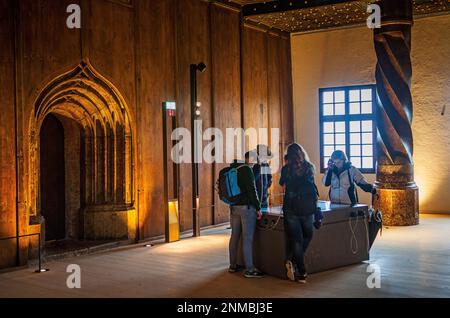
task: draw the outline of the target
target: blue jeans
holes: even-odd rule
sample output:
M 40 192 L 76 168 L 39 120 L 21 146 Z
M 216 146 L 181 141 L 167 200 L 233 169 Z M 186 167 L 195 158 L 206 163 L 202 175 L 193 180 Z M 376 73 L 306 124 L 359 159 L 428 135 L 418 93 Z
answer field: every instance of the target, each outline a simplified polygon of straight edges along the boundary
M 237 264 L 237 260 L 240 240 L 242 237 L 242 247 L 245 265 L 247 271 L 254 271 L 253 256 L 253 239 L 256 226 L 257 217 L 255 208 L 246 206 L 231 206 L 231 226 L 232 232 L 229 244 L 230 264 L 234 268 Z
M 287 260 L 292 261 L 296 272 L 298 275 L 302 275 L 306 274 L 305 262 L 304 261 L 304 256 L 311 241 L 313 236 L 313 227 L 314 217 L 313 215 L 305 216 L 299 215 L 288 211 L 284 213 L 284 223 L 286 243 L 286 252 Z

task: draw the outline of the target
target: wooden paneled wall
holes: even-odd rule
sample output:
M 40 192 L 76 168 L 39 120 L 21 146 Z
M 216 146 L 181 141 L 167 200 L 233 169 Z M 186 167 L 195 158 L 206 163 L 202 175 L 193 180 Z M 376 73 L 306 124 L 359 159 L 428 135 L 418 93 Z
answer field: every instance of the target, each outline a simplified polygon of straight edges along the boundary
M 202 113 L 203 128 L 206 129 L 211 126 L 212 118 L 211 91 L 211 79 L 210 30 L 209 3 L 196 0 L 177 1 L 176 16 L 178 21 L 176 27 L 177 51 L 177 101 L 179 109 L 179 125 L 190 129 L 191 125 L 190 96 L 190 65 L 204 62 L 207 66 L 205 73 L 198 73 L 198 101 L 202 103 L 201 109 Z M 212 224 L 213 217 L 212 200 L 213 177 L 211 165 L 199 164 L 200 223 L 204 226 Z M 180 174 L 180 188 L 181 232 L 192 228 L 192 207 L 191 164 L 182 164 Z
M 15 134 L 15 126 L 14 122 L 15 114 L 14 106 L 15 102 L 15 96 L 14 39 L 14 19 L 13 8 L 9 0 L 0 0 L 0 41 L 1 45 L 0 54 L 0 159 L 0 238 L 7 237 L 12 237 L 16 235 L 16 195 Z M 5 267 L 14 266 L 16 259 L 16 246 L 17 240 L 8 240 L 0 241 L 0 268 Z
M 271 146 L 280 149 L 293 140 L 292 91 L 290 64 L 290 40 L 288 35 L 241 24 L 240 12 L 234 8 L 204 0 L 134 0 L 130 1 L 110 0 L 0 0 L 0 38 L 2 46 L 0 53 L 0 107 L 0 160 L 0 237 L 16 234 L 16 214 L 19 221 L 19 229 L 22 234 L 29 232 L 30 215 L 34 214 L 33 203 L 27 201 L 29 174 L 35 173 L 27 163 L 32 151 L 28 147 L 29 128 L 35 100 L 42 89 L 56 77 L 87 61 L 117 88 L 125 99 L 131 119 L 133 146 L 134 200 L 138 213 L 139 240 L 164 234 L 164 179 L 162 137 L 162 101 L 176 101 L 178 108 L 178 126 L 190 128 L 190 87 L 189 64 L 204 62 L 208 70 L 198 74 L 198 99 L 202 104 L 203 130 L 213 126 L 222 129 L 244 127 L 279 127 L 282 132 L 281 144 Z M 214 165 L 202 163 L 200 167 L 200 224 L 206 226 L 226 222 L 229 218 L 228 208 L 220 203 L 214 191 L 214 183 L 223 164 Z M 180 205 L 181 231 L 192 229 L 191 165 L 185 164 L 180 167 Z M 82 29 L 66 28 L 67 6 L 74 3 L 80 5 L 82 12 Z M 0 254 L 0 267 L 4 267 L 3 260 L 12 257 Z M 19 190 L 17 194 L 18 208 L 16 212 L 16 185 Z M 16 168 L 15 163 L 16 154 L 19 160 Z M 15 137 L 15 124 L 19 133 Z M 2 248 L 0 253 L 10 253 Z
M 253 25 L 245 25 L 243 29 L 243 70 L 243 119 L 245 128 L 280 128 L 278 143 L 269 132 L 268 140 L 273 152 L 278 152 L 279 160 L 279 170 L 274 171 L 273 182 L 270 199 L 270 204 L 281 204 L 283 191 L 278 182 L 285 149 L 293 140 L 292 84 L 290 58 L 290 39 L 288 35 L 262 29 Z
M 267 57 L 268 51 L 267 34 L 263 30 L 257 29 L 252 26 L 245 26 L 243 32 L 243 82 L 243 114 L 244 128 L 268 128 L 269 123 L 268 119 L 268 61 Z
M 138 163 L 139 171 L 137 175 L 138 191 L 138 205 L 140 238 L 155 236 L 164 233 L 164 204 L 163 200 L 164 186 L 163 151 L 163 144 L 158 140 L 163 140 L 161 105 L 163 101 L 175 101 L 177 96 L 176 89 L 177 85 L 176 80 L 178 71 L 176 67 L 176 25 L 174 21 L 176 6 L 176 0 L 166 0 L 164 1 L 138 1 L 136 10 L 137 14 L 136 21 L 137 49 L 137 65 L 136 69 L 138 98 L 137 108 L 138 116 Z
M 224 132 L 228 128 L 242 126 L 241 117 L 241 47 L 240 24 L 240 13 L 214 4 L 211 8 L 211 23 L 212 27 L 211 40 L 212 62 L 212 78 L 214 113 L 214 126 Z M 215 223 L 217 224 L 225 222 L 229 220 L 229 208 L 220 202 L 217 193 L 215 196 Z M 220 170 L 226 166 L 226 164 L 216 164 L 215 169 L 215 179 L 218 178 Z

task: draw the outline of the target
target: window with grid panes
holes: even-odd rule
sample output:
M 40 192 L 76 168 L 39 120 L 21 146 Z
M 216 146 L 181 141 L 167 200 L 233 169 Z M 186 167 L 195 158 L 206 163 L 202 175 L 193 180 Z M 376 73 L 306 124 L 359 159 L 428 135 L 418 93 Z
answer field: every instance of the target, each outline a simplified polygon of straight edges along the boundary
M 319 90 L 320 98 L 320 119 L 321 169 L 323 173 L 334 150 L 341 150 L 345 152 L 353 165 L 364 173 L 375 173 L 375 167 L 376 161 L 375 156 L 376 134 L 375 110 L 376 96 L 376 90 L 375 85 L 367 85 L 363 86 L 354 86 L 334 88 L 325 88 Z

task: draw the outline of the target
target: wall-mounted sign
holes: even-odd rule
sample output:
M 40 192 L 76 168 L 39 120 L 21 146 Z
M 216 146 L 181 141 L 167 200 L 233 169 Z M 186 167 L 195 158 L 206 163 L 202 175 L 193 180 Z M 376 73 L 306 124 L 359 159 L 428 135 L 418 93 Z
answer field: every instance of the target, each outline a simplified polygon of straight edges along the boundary
M 163 103 L 163 107 L 169 117 L 175 117 L 176 115 L 176 102 L 172 102 L 168 101 Z

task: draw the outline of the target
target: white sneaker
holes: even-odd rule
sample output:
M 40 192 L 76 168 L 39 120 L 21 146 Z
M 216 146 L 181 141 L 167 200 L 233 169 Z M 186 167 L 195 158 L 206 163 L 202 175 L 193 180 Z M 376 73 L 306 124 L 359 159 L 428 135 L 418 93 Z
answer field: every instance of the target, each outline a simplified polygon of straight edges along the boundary
M 295 281 L 295 271 L 293 263 L 291 261 L 287 261 L 285 265 L 286 267 L 287 272 L 287 276 L 291 281 Z
M 299 277 L 297 277 L 297 282 L 301 283 L 302 284 L 306 284 L 307 280 L 307 275 L 306 274 Z

